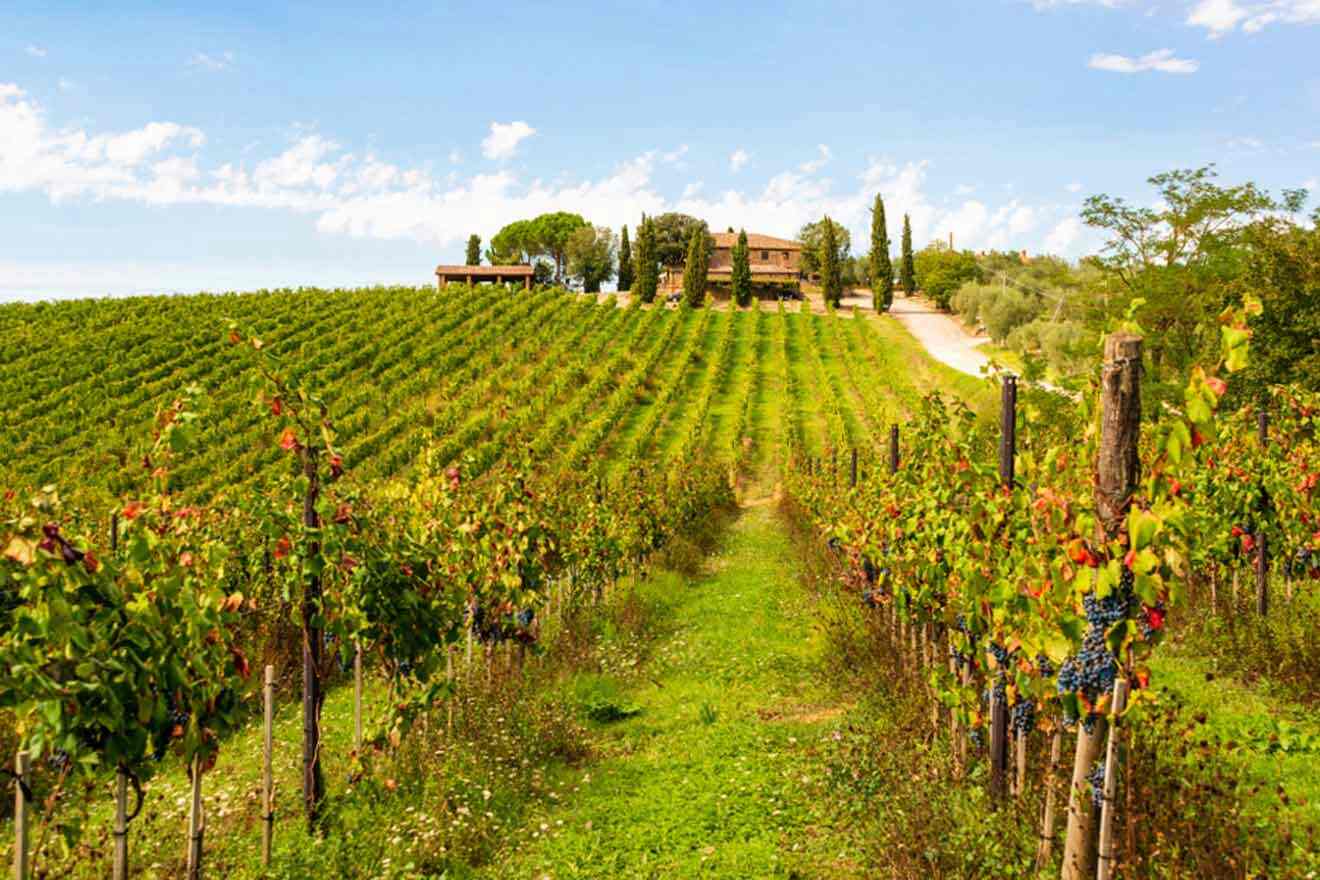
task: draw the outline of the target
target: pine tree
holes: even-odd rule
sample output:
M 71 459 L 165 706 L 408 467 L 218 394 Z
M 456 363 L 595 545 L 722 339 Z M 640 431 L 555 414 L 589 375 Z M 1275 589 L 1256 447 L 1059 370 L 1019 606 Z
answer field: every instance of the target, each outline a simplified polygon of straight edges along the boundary
M 481 258 L 480 248 L 481 244 L 481 237 L 475 234 L 471 234 L 467 242 L 466 249 L 466 265 L 471 266 L 480 266 Z
M 820 262 L 820 275 L 822 291 L 826 303 L 837 308 L 841 302 L 842 292 L 842 281 L 838 250 L 838 237 L 833 223 L 827 215 L 824 219 L 819 258 Z
M 732 250 L 731 283 L 731 294 L 736 304 L 741 307 L 745 307 L 751 303 L 751 276 L 749 262 L 747 234 L 742 229 Z
M 915 294 L 917 281 L 915 275 L 915 271 L 910 222 L 909 217 L 905 213 L 903 227 L 901 247 L 900 282 L 906 296 L 911 296 Z
M 870 256 L 870 273 L 874 307 L 877 312 L 887 311 L 893 303 L 893 267 L 889 252 L 890 242 L 888 235 L 884 203 L 881 195 L 877 194 L 874 202 L 871 233 Z
M 625 224 L 622 229 L 619 254 L 618 285 L 618 291 L 627 291 L 632 288 L 634 273 L 632 261 L 632 254 L 627 225 Z
M 639 228 L 637 246 L 635 253 L 632 290 L 640 303 L 651 303 L 655 299 L 658 283 L 658 271 L 655 255 L 655 233 L 653 221 L 643 215 L 642 222 Z
M 699 226 L 693 230 L 690 240 L 683 275 L 683 288 L 684 300 L 690 307 L 699 308 L 704 304 L 708 269 L 706 247 L 706 232 L 704 227 Z

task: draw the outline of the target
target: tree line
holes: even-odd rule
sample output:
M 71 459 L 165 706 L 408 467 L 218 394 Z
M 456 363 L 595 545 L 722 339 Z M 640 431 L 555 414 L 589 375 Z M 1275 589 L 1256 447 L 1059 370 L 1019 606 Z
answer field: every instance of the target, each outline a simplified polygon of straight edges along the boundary
M 555 212 L 507 224 L 493 236 L 483 256 L 492 264 L 532 264 L 535 284 L 572 284 L 587 292 L 599 292 L 603 283 L 618 279 L 617 290 L 633 292 L 643 302 L 652 302 L 657 295 L 661 272 L 683 272 L 682 300 L 697 307 L 705 300 L 709 262 L 715 244 L 705 221 L 675 211 L 640 219 L 633 241 L 625 224 L 618 236 L 608 227 L 593 225 L 577 213 Z M 802 246 L 800 272 L 807 277 L 819 277 L 826 300 L 837 307 L 845 289 L 870 286 L 876 311 L 886 311 L 892 303 L 895 286 L 894 270 L 882 196 L 875 196 L 869 254 L 852 258 L 850 231 L 827 216 L 804 225 L 797 235 Z M 738 305 L 749 305 L 754 293 L 746 233 L 742 230 L 732 251 L 731 297 Z M 910 223 L 905 214 L 897 283 L 906 291 L 916 287 Z M 466 243 L 466 265 L 481 264 L 481 237 L 473 233 Z

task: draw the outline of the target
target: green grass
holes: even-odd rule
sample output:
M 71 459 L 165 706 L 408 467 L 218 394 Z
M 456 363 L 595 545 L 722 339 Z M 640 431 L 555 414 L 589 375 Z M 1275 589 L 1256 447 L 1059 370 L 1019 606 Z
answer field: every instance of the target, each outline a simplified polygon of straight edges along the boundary
M 537 811 L 482 873 L 483 877 L 625 878 L 841 876 L 850 858 L 829 830 L 826 806 L 811 795 L 813 745 L 838 713 L 818 674 L 823 648 L 797 604 L 801 594 L 786 534 L 766 505 L 746 509 L 733 526 L 725 544 L 710 561 L 709 574 L 692 581 L 668 575 L 645 586 L 670 607 L 673 630 L 656 648 L 646 675 L 628 688 L 608 688 L 609 699 L 641 709 L 633 718 L 592 724 L 599 760 L 576 774 L 577 794 Z M 582 686 L 595 695 L 602 686 L 596 678 Z
M 1262 685 L 1250 685 L 1213 671 L 1211 663 L 1199 658 L 1168 652 L 1155 655 L 1151 667 L 1153 685 L 1185 704 L 1189 715 L 1205 717 L 1205 731 L 1227 747 L 1221 754 L 1234 764 L 1245 787 L 1260 786 L 1256 805 L 1274 810 L 1278 818 L 1320 825 L 1320 710 L 1299 705 L 1267 691 Z M 1282 786 L 1289 802 L 1286 809 L 1280 808 L 1275 786 Z

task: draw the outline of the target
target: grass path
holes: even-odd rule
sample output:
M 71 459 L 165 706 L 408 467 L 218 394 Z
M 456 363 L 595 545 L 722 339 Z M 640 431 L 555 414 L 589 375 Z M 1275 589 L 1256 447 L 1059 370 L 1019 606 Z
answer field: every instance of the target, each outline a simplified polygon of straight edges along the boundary
M 825 807 L 807 793 L 814 772 L 814 746 L 840 712 L 826 693 L 820 671 L 822 648 L 806 616 L 788 537 L 767 503 L 745 507 L 701 579 L 668 583 L 672 628 L 656 649 L 643 682 L 624 696 L 642 709 L 636 717 L 596 728 L 598 759 L 580 771 L 578 794 L 534 816 L 526 829 L 513 834 L 506 854 L 487 868 L 483 876 L 506 878 L 845 877 L 853 873 L 843 836 L 832 832 Z

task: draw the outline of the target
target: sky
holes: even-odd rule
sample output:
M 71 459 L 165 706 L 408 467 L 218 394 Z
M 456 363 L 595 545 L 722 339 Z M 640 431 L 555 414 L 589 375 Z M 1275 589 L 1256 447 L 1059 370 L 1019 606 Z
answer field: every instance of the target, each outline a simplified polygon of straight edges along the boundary
M 648 213 L 680 210 L 724 227 L 785 236 L 827 213 L 850 228 L 856 253 L 868 249 L 871 200 L 884 195 L 893 239 L 908 212 L 917 246 L 952 234 L 958 248 L 1019 248 L 1077 258 L 1103 243 L 1077 216 L 1086 196 L 1104 192 L 1148 204 L 1150 174 L 1215 162 L 1223 182 L 1320 190 L 1320 0 L 972 0 L 834 3 L 505 3 L 281 4 L 271 2 L 82 4 L 15 0 L 0 7 L 0 300 L 180 291 L 431 283 L 436 263 L 461 261 L 468 234 L 488 239 L 506 222 L 552 210 L 569 210 L 616 229 Z

